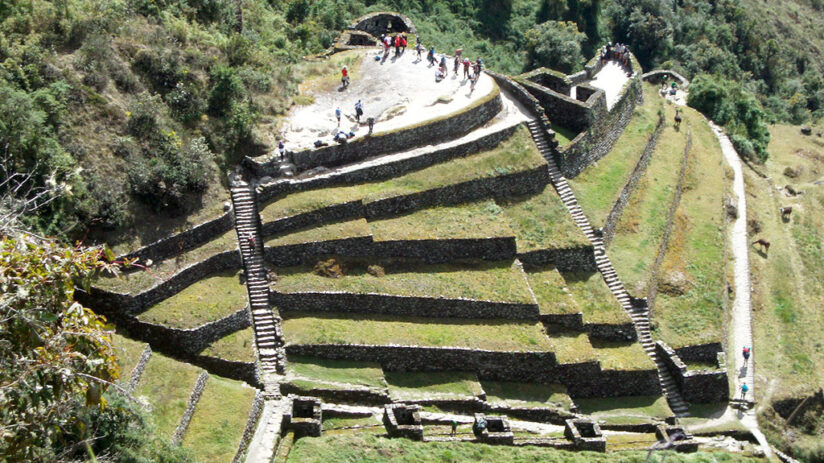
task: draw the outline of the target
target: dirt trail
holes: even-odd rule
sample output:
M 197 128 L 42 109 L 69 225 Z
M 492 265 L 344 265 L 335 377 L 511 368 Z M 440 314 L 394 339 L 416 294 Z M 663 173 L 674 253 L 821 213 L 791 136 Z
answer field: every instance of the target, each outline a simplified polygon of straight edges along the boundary
M 750 387 L 744 398 L 754 401 L 754 363 L 758 350 L 753 349 L 753 354 L 746 364 L 741 353 L 745 346 L 753 348 L 750 297 L 751 292 L 749 263 L 749 246 L 747 230 L 746 194 L 743 176 L 742 162 L 727 136 L 720 127 L 708 120 L 709 124 L 719 141 L 726 160 L 734 172 L 733 190 L 737 201 L 738 213 L 731 230 L 731 241 L 734 260 L 734 277 L 735 297 L 732 308 L 730 331 L 731 339 L 727 340 L 731 350 L 727 360 L 728 370 L 733 375 L 734 393 L 736 397 L 742 397 L 741 386 L 744 382 Z M 736 415 L 743 425 L 747 427 L 757 439 L 765 453 L 769 456 L 771 452 L 770 446 L 759 429 L 754 409 L 744 411 L 735 411 Z

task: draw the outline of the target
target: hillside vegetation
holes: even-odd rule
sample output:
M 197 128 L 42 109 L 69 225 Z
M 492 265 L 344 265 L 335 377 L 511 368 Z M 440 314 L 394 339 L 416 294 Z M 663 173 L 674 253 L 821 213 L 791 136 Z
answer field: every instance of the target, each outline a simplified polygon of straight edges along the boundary
M 226 196 L 223 175 L 244 155 L 269 150 L 276 138 L 277 117 L 287 110 L 298 83 L 310 72 L 334 73 L 336 69 L 303 63 L 301 57 L 327 48 L 349 21 L 371 10 L 397 10 L 411 16 L 424 43 L 445 51 L 464 46 L 467 55 L 483 57 L 488 67 L 513 74 L 541 64 L 575 69 L 609 39 L 629 43 L 645 68 L 671 67 L 691 77 L 705 72 L 738 82 L 745 93 L 755 93 L 769 111 L 761 116 L 799 122 L 821 114 L 824 86 L 821 74 L 821 1 L 754 4 L 750 1 L 590 0 L 400 1 L 284 0 L 274 1 L 138 0 L 54 2 L 37 0 L 0 4 L 0 144 L 12 170 L 34 172 L 37 185 L 65 193 L 28 224 L 43 232 L 70 238 L 104 238 L 112 244 L 127 241 L 132 248 L 217 215 Z M 749 132 L 754 152 L 761 157 L 765 140 Z M 569 21 L 574 28 L 546 21 Z M 737 108 L 740 114 L 757 114 L 746 108 Z M 571 59 L 558 62 L 559 53 Z

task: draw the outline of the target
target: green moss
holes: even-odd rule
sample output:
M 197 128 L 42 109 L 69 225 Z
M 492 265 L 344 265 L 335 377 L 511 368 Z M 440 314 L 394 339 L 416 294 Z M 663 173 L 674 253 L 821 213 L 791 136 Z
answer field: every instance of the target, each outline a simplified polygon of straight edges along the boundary
M 337 240 L 349 238 L 365 237 L 370 235 L 370 228 L 367 224 L 365 219 L 359 218 L 315 227 L 315 226 L 286 234 L 278 235 L 266 240 L 265 246 L 272 247 L 291 245 L 315 242 Z
M 509 218 L 509 224 L 516 236 L 518 252 L 522 253 L 545 249 L 558 249 L 588 247 L 590 243 L 574 222 L 560 198 L 552 186 L 547 185 L 542 192 L 536 195 L 498 200 L 498 204 L 503 208 L 505 216 Z
M 362 262 L 346 261 L 344 265 L 344 276 L 340 278 L 331 278 L 314 273 L 311 268 L 305 266 L 280 269 L 276 290 L 285 293 L 316 291 L 341 291 L 359 294 L 374 293 L 404 296 L 459 298 L 507 302 L 530 303 L 532 299 L 520 268 L 515 262 L 486 261 L 466 262 L 459 264 L 419 264 L 389 261 Z M 369 264 L 378 264 L 385 270 L 385 275 L 375 276 L 367 272 Z
M 638 342 L 631 342 L 624 343 L 593 340 L 592 343 L 603 370 L 617 370 L 626 371 L 653 370 L 657 367 Z
M 254 341 L 252 328 L 248 328 L 236 332 L 224 337 L 213 343 L 201 352 L 201 355 L 219 358 L 231 361 L 250 363 L 255 363 L 254 349 L 253 345 Z
M 244 308 L 247 303 L 246 287 L 240 283 L 238 270 L 232 269 L 218 272 L 202 279 L 187 287 L 175 295 L 160 302 L 138 316 L 141 321 L 163 325 L 175 328 L 186 329 L 196 328 L 204 324 L 218 320 L 230 315 Z
M 183 363 L 155 353 L 148 362 L 135 391 L 136 396 L 144 397 L 151 408 L 150 412 L 159 435 L 170 439 L 180 421 L 189 399 L 193 387 L 198 376 L 202 370 L 189 364 Z
M 237 450 L 246 425 L 256 391 L 240 382 L 225 379 L 212 375 L 207 382 L 188 427 L 182 443 L 183 447 L 190 449 L 197 460 L 206 462 L 231 461 Z
M 491 200 L 482 201 L 451 206 L 446 206 L 424 209 L 393 218 L 370 221 L 369 225 L 376 241 L 443 239 L 470 239 L 513 236 L 513 233 L 503 218 L 502 209 Z
M 290 356 L 287 363 L 287 370 L 288 374 L 310 379 L 360 385 L 370 387 L 381 388 L 385 387 L 381 366 L 376 363 L 348 361 L 344 360 L 332 360 L 308 357 Z
M 572 399 L 568 395 L 566 387 L 559 384 L 547 384 L 486 381 L 482 381 L 481 384 L 487 396 L 487 402 L 493 403 L 498 402 L 505 402 L 511 406 L 530 407 L 547 407 L 563 409 L 568 411 L 573 405 Z
M 261 212 L 261 219 L 264 223 L 280 218 L 324 208 L 332 205 L 361 200 L 369 202 L 385 198 L 429 190 L 472 180 L 499 176 L 537 168 L 545 163 L 534 144 L 526 127 L 520 127 L 509 139 L 501 143 L 494 149 L 433 166 L 385 181 L 327 188 L 294 193 L 280 197 L 269 203 Z
M 325 314 L 285 319 L 283 323 L 284 335 L 289 344 L 360 344 L 383 345 L 393 344 L 429 347 L 458 347 L 499 351 L 551 351 L 549 342 L 542 326 L 538 323 L 495 320 L 408 318 L 402 317 Z
M 583 313 L 584 323 L 622 324 L 631 322 L 631 318 L 612 294 L 603 279 L 600 273 L 570 272 L 562 272 L 561 274 L 568 289 L 577 302 Z
M 466 399 L 480 396 L 483 391 L 475 374 L 471 372 L 449 371 L 440 371 L 438 372 L 386 372 L 385 375 L 391 397 L 396 401 L 411 400 L 419 400 L 439 398 L 462 398 Z
M 673 415 L 664 396 L 632 396 L 630 397 L 623 397 L 588 399 L 575 399 L 581 413 L 592 416 L 596 420 L 605 422 L 609 424 L 627 424 L 648 422 L 654 420 L 662 421 Z

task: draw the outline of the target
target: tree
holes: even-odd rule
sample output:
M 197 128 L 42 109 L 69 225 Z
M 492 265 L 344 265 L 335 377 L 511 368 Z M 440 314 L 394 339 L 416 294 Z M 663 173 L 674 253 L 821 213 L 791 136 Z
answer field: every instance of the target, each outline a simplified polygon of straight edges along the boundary
M 586 38 L 585 34 L 578 31 L 575 22 L 547 21 L 529 30 L 526 34 L 528 57 L 531 68 L 543 66 L 566 73 L 571 73 L 578 70 L 584 62 L 581 46 Z
M 65 442 L 66 435 L 84 435 L 84 423 L 78 419 L 78 407 L 106 407 L 103 393 L 120 374 L 103 318 L 74 301 L 75 284 L 86 285 L 94 272 L 107 269 L 114 271 L 116 265 L 106 262 L 104 248 L 65 247 L 55 242 L 20 233 L 17 237 L 3 236 L 0 240 L 0 331 L 0 407 L 0 454 L 12 461 L 55 461 L 55 449 L 68 449 L 78 442 Z

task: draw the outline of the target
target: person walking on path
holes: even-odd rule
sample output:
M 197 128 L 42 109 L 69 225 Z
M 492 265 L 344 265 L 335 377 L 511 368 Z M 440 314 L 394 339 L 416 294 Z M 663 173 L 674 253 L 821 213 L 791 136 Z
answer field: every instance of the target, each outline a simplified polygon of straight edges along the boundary
M 337 107 L 335 111 L 335 115 L 337 120 L 337 126 L 340 127 L 341 119 L 341 111 L 340 107 Z
M 355 109 L 356 117 L 357 122 L 360 123 L 360 119 L 363 114 L 363 109 L 361 100 L 358 100 L 355 105 Z
M 408 43 L 408 41 L 405 33 L 401 33 L 401 55 L 405 54 L 405 51 L 407 47 Z
M 741 400 L 745 400 L 746 398 L 747 393 L 749 389 L 749 388 L 745 381 L 741 386 Z
M 470 73 L 471 61 L 467 58 L 465 58 L 463 62 L 464 76 L 464 80 L 469 79 Z
M 421 61 L 422 59 L 422 52 L 424 51 L 424 47 L 422 43 L 419 40 L 416 45 L 417 59 L 417 61 Z
M 396 57 L 400 55 L 401 43 L 401 36 L 397 34 L 394 38 L 395 54 Z
M 427 57 L 428 62 L 430 67 L 434 65 L 436 62 L 435 54 L 435 50 L 434 47 L 430 47 Z
M 278 143 L 278 149 L 280 157 L 280 160 L 283 161 L 285 156 L 285 145 L 283 141 L 284 140 L 279 140 Z
M 451 422 L 451 432 L 450 436 L 455 436 L 457 431 L 457 426 L 458 424 L 456 420 L 454 418 Z
M 742 351 L 742 354 L 744 359 L 745 365 L 746 365 L 749 359 L 750 355 L 751 352 L 749 347 L 745 346 Z
M 440 63 L 440 67 L 443 73 L 443 77 L 445 78 L 448 74 L 448 69 L 447 64 L 446 57 L 444 54 L 441 59 Z
M 343 66 L 341 72 L 342 77 L 341 78 L 342 86 L 343 88 L 347 88 L 349 84 L 349 75 L 348 70 L 346 66 Z
M 374 117 L 369 117 L 367 120 L 368 127 L 369 131 L 368 130 L 368 135 L 370 135 L 373 133 L 373 129 L 375 121 Z

